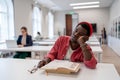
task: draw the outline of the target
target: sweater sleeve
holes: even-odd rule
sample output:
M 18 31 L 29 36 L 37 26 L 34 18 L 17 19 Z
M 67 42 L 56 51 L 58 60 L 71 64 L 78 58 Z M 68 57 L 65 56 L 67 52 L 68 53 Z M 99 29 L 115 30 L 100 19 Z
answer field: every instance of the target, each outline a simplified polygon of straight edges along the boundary
M 89 60 L 84 60 L 84 64 L 88 67 L 92 69 L 96 68 L 97 62 L 97 60 L 96 60 L 92 51 L 90 47 L 88 45 L 87 47 L 90 51 L 92 55 L 92 58 Z
M 59 37 L 52 48 L 49 52 L 46 57 L 51 58 L 49 59 L 53 60 L 57 57 L 58 53 L 58 50 L 61 37 Z

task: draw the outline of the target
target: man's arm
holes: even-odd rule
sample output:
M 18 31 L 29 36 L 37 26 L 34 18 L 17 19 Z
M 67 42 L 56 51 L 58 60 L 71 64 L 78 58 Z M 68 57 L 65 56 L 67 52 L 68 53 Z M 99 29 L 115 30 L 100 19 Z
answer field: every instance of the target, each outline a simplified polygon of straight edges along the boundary
M 82 50 L 83 55 L 84 57 L 84 61 L 85 65 L 89 67 L 90 68 L 95 68 L 97 63 L 97 62 L 90 47 L 85 43 L 88 39 L 88 37 L 84 36 L 86 37 L 83 36 L 78 39 L 78 43 L 79 43 Z
M 60 38 L 58 38 L 54 45 L 47 55 L 43 60 L 38 63 L 38 68 L 40 68 L 53 60 L 57 57 L 59 44 L 60 40 Z

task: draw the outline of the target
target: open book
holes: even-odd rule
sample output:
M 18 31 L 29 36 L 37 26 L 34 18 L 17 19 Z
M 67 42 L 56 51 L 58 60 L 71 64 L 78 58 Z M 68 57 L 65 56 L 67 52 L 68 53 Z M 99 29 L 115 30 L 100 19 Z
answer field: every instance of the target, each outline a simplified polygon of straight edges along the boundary
M 48 72 L 53 73 L 62 73 L 66 74 L 75 73 L 79 71 L 80 67 L 80 63 L 77 63 L 63 60 L 56 60 L 52 61 L 46 65 L 41 68 L 42 70 L 43 68 L 46 72 L 50 73 Z

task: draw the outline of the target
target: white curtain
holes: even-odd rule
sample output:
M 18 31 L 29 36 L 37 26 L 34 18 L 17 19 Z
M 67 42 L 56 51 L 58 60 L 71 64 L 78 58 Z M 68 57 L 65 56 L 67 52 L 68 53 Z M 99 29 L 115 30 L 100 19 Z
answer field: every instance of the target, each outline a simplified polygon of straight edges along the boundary
M 42 31 L 41 24 L 41 20 L 42 14 L 41 10 L 37 7 L 34 7 L 33 12 L 33 36 L 35 37 L 38 31 L 39 32 L 41 33 L 42 32 L 41 29 Z
M 54 38 L 54 17 L 52 13 L 50 11 L 48 14 L 48 25 L 49 37 L 50 39 Z
M 5 40 L 10 39 L 14 39 L 15 36 L 14 33 L 15 35 L 14 30 L 14 14 L 12 13 L 14 13 L 13 9 L 13 5 L 12 0 L 0 0 L 0 42 L 5 42 Z

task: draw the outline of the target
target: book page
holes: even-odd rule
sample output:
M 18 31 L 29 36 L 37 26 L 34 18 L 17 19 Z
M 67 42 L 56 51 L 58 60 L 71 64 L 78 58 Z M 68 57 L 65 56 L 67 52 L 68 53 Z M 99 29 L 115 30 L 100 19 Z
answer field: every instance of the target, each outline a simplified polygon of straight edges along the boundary
M 75 71 L 76 69 L 80 64 L 79 63 L 71 62 L 63 60 L 55 60 L 42 67 L 44 69 L 53 69 L 64 68 Z

